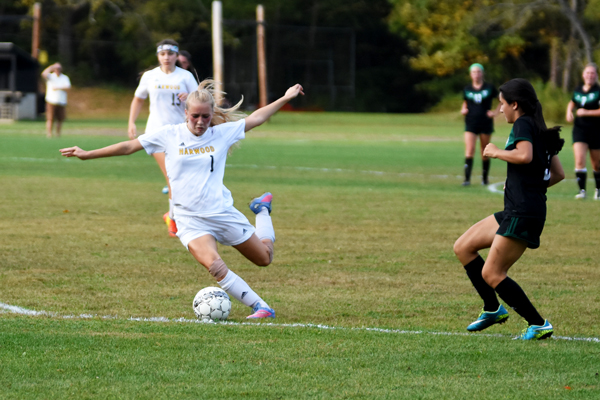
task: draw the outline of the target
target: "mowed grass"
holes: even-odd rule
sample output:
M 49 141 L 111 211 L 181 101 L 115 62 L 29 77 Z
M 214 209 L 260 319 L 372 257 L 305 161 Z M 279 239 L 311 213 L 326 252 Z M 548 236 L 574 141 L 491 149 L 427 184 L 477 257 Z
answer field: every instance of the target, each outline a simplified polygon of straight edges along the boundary
M 229 159 L 224 182 L 234 195 L 236 207 L 254 221 L 246 203 L 268 189 L 275 194 L 273 220 L 277 235 L 275 262 L 267 268 L 255 267 L 230 247 L 219 247 L 223 260 L 277 310 L 276 325 L 213 325 L 126 321 L 130 317 L 194 318 L 190 303 L 198 289 L 216 284 L 211 276 L 193 260 L 177 239 L 168 238 L 161 216 L 167 209 L 167 197 L 159 192 L 165 183 L 153 159 L 141 152 L 131 156 L 89 161 L 60 158 L 58 148 L 74 145 L 89 149 L 125 140 L 126 119 L 68 120 L 62 139 L 46 140 L 42 121 L 1 125 L 0 178 L 4 196 L 0 206 L 0 302 L 61 315 L 96 314 L 93 319 L 68 319 L 0 314 L 0 398 L 408 398 L 557 398 L 600 398 L 600 342 L 558 340 L 530 343 L 510 341 L 526 325 L 514 311 L 507 323 L 480 334 L 462 335 L 482 305 L 451 249 L 454 242 L 470 225 L 502 208 L 502 196 L 478 185 L 460 187 L 463 159 L 462 122 L 455 114 L 404 115 L 280 113 L 264 126 L 250 133 Z M 600 329 L 599 202 L 573 200 L 576 184 L 570 179 L 548 192 L 548 218 L 540 250 L 528 250 L 509 274 L 520 283 L 544 317 L 554 324 L 557 337 L 598 338 Z M 492 161 L 492 180 L 501 189 L 506 167 L 501 161 Z M 499 120 L 493 142 L 503 145 L 511 127 Z M 235 302 L 230 322 L 245 322 L 247 308 Z M 569 179 L 574 165 L 569 146 L 560 155 Z M 294 327 L 288 324 L 323 324 L 337 329 Z M 481 161 L 475 161 L 475 184 L 479 178 Z M 363 327 L 396 330 L 385 332 L 367 330 Z

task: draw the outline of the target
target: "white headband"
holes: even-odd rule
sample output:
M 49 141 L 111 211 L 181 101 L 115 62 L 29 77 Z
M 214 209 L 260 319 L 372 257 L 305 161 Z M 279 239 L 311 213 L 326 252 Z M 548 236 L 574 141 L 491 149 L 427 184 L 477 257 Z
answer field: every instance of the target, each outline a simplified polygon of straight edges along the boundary
M 164 45 L 159 45 L 157 48 L 157 53 L 158 53 L 162 51 L 171 51 L 177 53 L 179 53 L 179 49 L 178 46 L 170 44 L 162 44 Z

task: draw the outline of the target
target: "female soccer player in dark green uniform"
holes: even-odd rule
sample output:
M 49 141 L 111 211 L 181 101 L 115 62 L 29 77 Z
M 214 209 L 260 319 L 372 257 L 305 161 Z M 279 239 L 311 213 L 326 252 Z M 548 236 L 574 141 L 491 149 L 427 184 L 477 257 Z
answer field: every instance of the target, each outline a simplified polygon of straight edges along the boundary
M 481 64 L 475 63 L 470 66 L 469 70 L 472 83 L 464 87 L 463 94 L 463 102 L 461 110 L 461 114 L 465 116 L 465 167 L 464 165 L 465 179 L 462 186 L 470 185 L 470 181 L 477 138 L 479 135 L 483 167 L 482 176 L 482 184 L 488 185 L 488 178 L 490 163 L 489 158 L 483 155 L 483 150 L 490 141 L 494 129 L 493 122 L 493 118 L 498 114 L 499 108 L 494 111 L 491 110 L 493 99 L 498 96 L 498 92 L 494 86 L 484 81 L 483 74 L 484 69 Z
M 575 162 L 575 172 L 580 192 L 574 197 L 578 199 L 586 199 L 586 190 L 587 170 L 585 157 L 589 149 L 596 187 L 594 196 L 594 200 L 600 200 L 600 85 L 598 85 L 598 67 L 592 63 L 584 67 L 583 76 L 584 84 L 576 88 L 573 96 L 567 107 L 566 118 L 567 122 L 574 122 L 573 133 L 573 147 Z
M 565 141 L 559 137 L 559 126 L 548 130 L 543 118 L 541 106 L 532 85 L 524 79 L 514 79 L 499 87 L 501 110 L 508 122 L 514 124 L 504 150 L 499 149 L 492 143 L 485 147 L 484 156 L 507 161 L 507 179 L 505 184 L 504 209 L 476 223 L 455 242 L 454 251 L 466 270 L 467 274 L 484 303 L 484 307 L 478 318 L 466 328 L 470 331 L 480 331 L 494 324 L 506 322 L 509 313 L 498 301 L 496 294 L 528 322 L 528 326 L 518 338 L 527 340 L 548 338 L 553 332 L 553 326 L 539 314 L 519 285 L 506 275 L 508 271 L 528 247 L 534 249 L 539 247 L 539 240 L 546 218 L 546 188 L 564 179 L 564 172 L 557 156 Z M 488 258 L 484 261 L 477 251 L 490 247 Z

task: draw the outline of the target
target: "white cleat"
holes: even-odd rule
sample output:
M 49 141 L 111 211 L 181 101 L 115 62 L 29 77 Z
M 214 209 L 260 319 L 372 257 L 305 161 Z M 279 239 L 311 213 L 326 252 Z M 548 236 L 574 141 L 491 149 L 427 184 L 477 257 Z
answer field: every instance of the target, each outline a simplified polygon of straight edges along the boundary
M 586 197 L 586 193 L 585 189 L 581 189 L 579 193 L 575 196 L 575 199 L 585 199 Z

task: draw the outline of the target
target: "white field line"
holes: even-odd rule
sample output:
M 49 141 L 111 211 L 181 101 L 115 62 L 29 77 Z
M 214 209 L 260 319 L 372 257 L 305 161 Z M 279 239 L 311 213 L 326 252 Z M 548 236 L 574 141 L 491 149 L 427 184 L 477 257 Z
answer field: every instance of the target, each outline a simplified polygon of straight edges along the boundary
M 361 331 L 405 335 L 425 335 L 491 337 L 509 338 L 513 336 L 498 334 L 489 334 L 457 332 L 412 331 L 411 330 L 391 329 L 368 327 L 352 328 L 340 327 L 318 324 L 291 323 L 293 324 L 241 322 L 227 322 L 216 323 L 215 325 L 248 326 L 261 326 L 295 328 L 306 328 L 326 330 Z M 32 310 L 0 302 L 0 313 L 11 313 L 30 316 L 44 316 L 67 319 L 90 319 L 95 318 L 115 320 L 122 320 L 143 322 L 184 323 L 196 323 L 205 324 L 207 323 L 197 319 L 175 318 L 171 319 L 164 317 L 138 317 L 120 318 L 117 316 L 100 316 L 90 314 L 70 315 L 61 315 L 57 313 Z M 552 336 L 551 338 L 556 340 L 577 341 L 600 343 L 600 338 L 592 337 L 578 337 Z
M 440 174 L 430 175 L 414 173 L 390 172 L 383 171 L 361 170 L 354 170 L 338 168 L 297 167 L 291 166 L 261 166 L 254 164 L 226 164 L 227 168 L 261 169 L 270 170 L 285 169 L 298 171 L 340 173 L 357 173 L 382 176 L 387 175 L 399 177 L 427 178 L 440 179 L 447 179 L 451 178 L 460 180 L 464 179 L 464 175 L 458 175 Z M 74 161 L 69 158 L 38 158 L 16 157 L 0 157 L 0 160 L 31 162 L 58 162 L 62 161 L 69 162 Z M 487 187 L 490 192 L 497 194 L 503 194 L 503 190 L 499 186 L 504 184 L 504 181 L 496 183 L 490 184 Z M 112 161 L 118 164 L 130 164 L 126 162 Z M 566 179 L 563 181 L 576 181 L 573 179 Z M 588 178 L 588 181 L 592 182 L 592 178 Z M 490 176 L 490 179 L 494 178 Z

